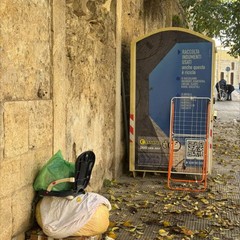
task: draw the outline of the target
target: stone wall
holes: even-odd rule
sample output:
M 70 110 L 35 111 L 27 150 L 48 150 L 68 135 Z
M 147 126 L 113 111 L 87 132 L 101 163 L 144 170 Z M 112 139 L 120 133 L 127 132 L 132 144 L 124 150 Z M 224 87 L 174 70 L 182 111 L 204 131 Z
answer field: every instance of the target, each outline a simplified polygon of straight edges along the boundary
M 174 14 L 179 14 L 179 7 L 175 0 L 161 1 L 160 14 L 157 22 L 152 19 L 149 3 L 158 4 L 153 0 L 128 0 L 15 0 L 0 0 L 0 146 L 0 239 L 6 240 L 13 239 L 17 240 L 24 239 L 24 233 L 30 226 L 31 205 L 34 195 L 32 184 L 37 173 L 43 165 L 58 149 L 62 150 L 65 159 L 73 162 L 80 153 L 89 149 L 93 150 L 96 155 L 96 164 L 93 172 L 89 190 L 98 191 L 101 187 L 104 179 L 112 179 L 121 175 L 123 166 L 127 167 L 123 126 L 121 100 L 121 76 L 123 71 L 127 93 L 129 81 L 129 51 L 132 38 L 142 35 L 163 26 L 171 26 L 171 19 Z
M 91 149 L 95 152 L 97 161 L 93 171 L 92 178 L 90 185 L 93 188 L 99 188 L 105 178 L 111 179 L 113 175 L 113 169 L 115 145 L 115 136 L 116 74 L 116 66 L 115 61 L 116 57 L 115 24 L 116 26 L 115 9 L 115 1 L 84 1 L 74 0 L 68 2 L 66 19 L 67 25 L 66 40 L 68 68 L 67 70 L 68 76 L 67 115 L 67 154 L 73 161 L 79 153 L 86 150 Z M 120 149 L 122 144 L 119 144 Z
M 20 235 L 23 239 L 23 233 L 30 225 L 31 205 L 34 195 L 32 184 L 37 172 L 43 164 L 52 154 L 52 136 L 53 116 L 52 112 L 51 67 L 51 8 L 49 1 L 15 0 L 1 0 L 0 5 L 0 118 L 0 225 L 0 239 L 7 240 L 15 236 Z

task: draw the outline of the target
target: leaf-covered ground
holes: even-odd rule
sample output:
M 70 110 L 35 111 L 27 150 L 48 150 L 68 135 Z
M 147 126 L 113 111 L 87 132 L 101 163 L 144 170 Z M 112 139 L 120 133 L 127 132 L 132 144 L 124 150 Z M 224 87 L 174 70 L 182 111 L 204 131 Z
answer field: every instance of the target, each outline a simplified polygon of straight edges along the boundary
M 144 179 L 140 173 L 135 179 L 131 175 L 122 177 L 119 181 L 112 181 L 106 180 L 101 194 L 105 196 L 110 200 L 113 208 L 110 213 L 110 225 L 105 237 L 105 239 L 133 240 L 137 239 L 146 240 L 185 239 L 240 240 L 240 132 L 240 122 L 235 120 L 227 122 L 215 121 L 214 124 L 213 153 L 213 159 L 212 174 L 208 176 L 207 182 L 208 186 L 206 191 L 197 193 L 184 191 L 175 191 L 167 189 L 167 174 L 161 174 L 147 173 Z

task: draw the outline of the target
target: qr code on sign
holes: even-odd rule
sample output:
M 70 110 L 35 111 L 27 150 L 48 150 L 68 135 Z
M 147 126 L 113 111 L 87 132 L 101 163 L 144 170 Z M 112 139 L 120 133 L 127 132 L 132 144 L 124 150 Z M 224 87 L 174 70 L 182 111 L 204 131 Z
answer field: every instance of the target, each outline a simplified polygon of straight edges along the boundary
M 204 149 L 205 141 L 203 140 L 199 140 L 193 139 L 189 140 L 190 139 L 186 140 L 186 159 L 199 159 L 199 160 L 203 159 L 204 155 Z

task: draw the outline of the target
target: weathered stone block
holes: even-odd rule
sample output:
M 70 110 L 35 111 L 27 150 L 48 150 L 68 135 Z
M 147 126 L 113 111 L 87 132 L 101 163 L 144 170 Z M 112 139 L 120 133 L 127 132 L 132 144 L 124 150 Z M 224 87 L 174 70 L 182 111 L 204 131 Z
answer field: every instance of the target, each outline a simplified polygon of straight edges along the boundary
M 26 240 L 25 233 L 21 233 L 11 238 L 11 240 Z
M 4 105 L 4 130 L 5 132 L 4 157 L 7 158 L 20 155 L 26 153 L 30 149 L 32 150 L 38 148 L 49 146 L 52 144 L 52 131 L 53 123 L 52 108 L 52 104 L 51 100 L 40 100 L 42 101 L 18 102 L 20 101 L 12 102 L 6 102 Z
M 29 184 L 32 184 L 35 178 L 36 172 L 37 171 L 34 171 L 35 160 L 34 157 L 35 156 L 34 151 L 31 151 L 27 153 L 20 156 L 20 158 L 15 160 L 15 162 L 19 162 L 20 164 L 20 187 L 24 187 Z
M 12 218 L 11 201 L 11 197 L 7 197 L 9 198 L 1 198 L 0 201 L 0 239 L 5 240 L 10 240 L 12 235 Z
M 0 183 L 1 181 L 0 188 L 0 197 L 8 196 L 10 195 L 20 187 L 20 161 L 14 161 L 8 160 L 10 161 L 4 161 L 0 162 Z
M 4 126 L 5 136 L 4 143 L 5 141 L 4 148 L 4 157 L 11 157 L 16 156 L 20 154 L 22 154 L 28 151 L 28 137 L 29 139 L 28 130 L 29 125 L 28 118 L 28 102 L 24 102 L 20 101 L 22 102 L 5 102 L 4 105 Z
M 12 205 L 13 231 L 13 236 L 25 231 L 30 227 L 31 223 L 31 212 L 32 204 L 34 196 L 34 192 L 32 186 L 33 185 L 28 185 L 15 193 L 15 194 L 12 195 Z
M 50 40 L 51 35 L 50 26 L 51 9 L 49 1 L 38 1 L 38 3 L 27 0 L 25 1 L 1 0 L 0 9 L 1 28 L 0 57 L 1 61 L 0 76 L 0 89 L 4 89 L 4 91 L 0 91 L 0 102 L 2 99 L 13 100 L 26 100 L 43 98 L 48 99 L 50 98 L 51 61 Z M 41 90 L 44 94 L 44 96 L 39 97 L 37 93 Z
M 3 120 L 3 107 L 1 103 L 0 106 L 0 160 L 3 159 L 3 155 L 4 143 L 4 135 Z
M 32 149 L 44 147 L 49 146 L 52 144 L 52 134 L 53 120 L 52 101 L 50 100 L 42 100 L 38 101 L 30 101 L 29 104 L 29 148 Z
M 21 156 L 21 159 L 19 159 L 20 165 L 20 183 L 21 183 L 20 187 L 22 187 L 30 184 L 33 185 L 35 179 L 38 173 L 42 167 L 52 156 L 52 150 L 51 146 L 45 146 L 45 148 L 39 149 L 37 149 Z
M 35 157 L 34 155 L 35 162 L 34 167 L 34 171 L 39 171 L 44 164 L 51 158 L 54 153 L 53 154 L 52 146 L 48 146 L 48 147 L 37 149 L 34 153 Z

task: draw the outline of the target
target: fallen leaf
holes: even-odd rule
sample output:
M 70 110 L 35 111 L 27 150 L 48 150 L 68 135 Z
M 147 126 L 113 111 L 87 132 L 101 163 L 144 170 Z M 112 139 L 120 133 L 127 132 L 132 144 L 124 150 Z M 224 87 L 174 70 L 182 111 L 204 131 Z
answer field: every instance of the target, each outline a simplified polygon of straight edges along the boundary
M 116 226 L 118 224 L 115 222 L 110 221 L 109 226 L 111 228 Z
M 209 201 L 207 199 L 203 198 L 200 200 L 205 204 L 209 204 Z
M 131 222 L 132 221 L 126 221 L 122 224 L 124 225 L 122 226 L 129 227 L 133 226 Z
M 191 230 L 184 227 L 181 228 L 183 234 L 187 235 L 188 236 L 194 235 L 194 232 Z
M 202 230 L 200 231 L 196 234 L 198 237 L 206 239 L 208 235 L 209 234 L 205 231 L 207 230 Z
M 138 228 L 134 227 L 130 229 L 129 232 L 133 232 Z
M 115 231 L 119 229 L 119 227 L 114 227 L 110 230 L 114 232 Z
M 118 205 L 117 204 L 113 204 L 112 206 L 112 210 L 114 210 L 118 209 L 119 210 L 120 209 Z
M 116 239 L 117 237 L 117 235 L 112 231 L 111 231 L 107 233 L 107 236 L 113 239 Z
M 162 223 L 164 227 L 168 227 L 172 225 L 171 224 L 169 221 L 163 221 Z
M 165 229 L 160 229 L 159 231 L 159 235 L 163 237 L 164 236 L 166 236 L 170 233 L 164 230 Z

